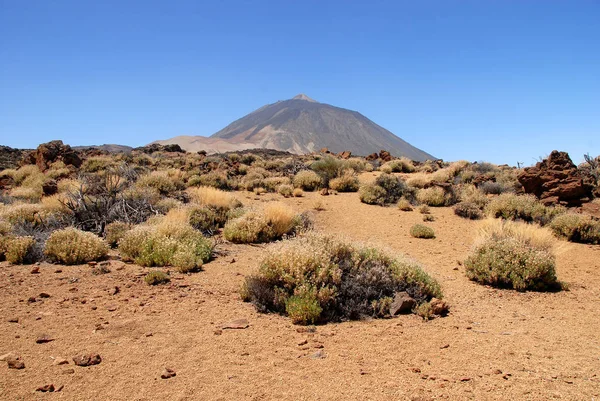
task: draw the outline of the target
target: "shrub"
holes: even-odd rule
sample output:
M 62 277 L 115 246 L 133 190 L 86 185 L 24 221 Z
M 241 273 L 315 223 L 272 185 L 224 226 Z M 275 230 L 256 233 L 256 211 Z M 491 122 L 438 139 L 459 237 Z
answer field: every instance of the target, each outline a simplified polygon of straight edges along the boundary
M 277 192 L 281 195 L 287 198 L 292 196 L 294 192 L 294 188 L 292 185 L 286 184 L 282 184 L 277 187 Z
M 204 262 L 209 261 L 212 255 L 213 245 L 212 241 L 206 238 L 186 222 L 174 221 L 163 219 L 155 225 L 140 225 L 127 232 L 119 243 L 119 250 L 124 258 L 143 266 L 164 266 L 185 267 L 193 264 L 193 268 L 200 268 Z
M 131 230 L 131 225 L 127 223 L 119 221 L 114 222 L 110 223 L 105 227 L 104 233 L 105 239 L 109 246 L 112 248 L 116 247 L 118 243 L 123 237 L 127 231 Z
M 183 190 L 185 186 L 183 182 L 179 177 L 171 175 L 165 171 L 152 171 L 151 173 L 140 177 L 137 181 L 136 186 L 143 188 L 152 188 L 157 190 L 162 195 L 170 195 L 179 190 Z
M 483 194 L 490 194 L 499 195 L 505 192 L 506 192 L 506 188 L 501 183 L 497 182 L 490 181 L 486 181 L 481 184 L 478 188 L 480 189 Z
M 170 281 L 170 279 L 169 275 L 164 272 L 158 270 L 154 270 L 150 272 L 144 277 L 144 281 L 149 285 L 153 285 L 166 284 Z
M 403 196 L 408 198 L 412 197 L 412 193 L 403 181 L 398 177 L 388 174 L 383 173 L 378 176 L 375 181 L 375 185 L 376 185 L 384 189 L 386 194 L 384 199 L 384 203 L 388 204 L 397 202 Z
M 52 260 L 69 265 L 86 263 L 86 262 L 99 260 L 105 257 L 108 252 L 108 246 L 103 240 L 92 233 L 82 231 L 71 227 L 65 229 L 54 231 L 47 240 L 45 246 L 45 254 Z
M 435 234 L 433 229 L 427 226 L 425 226 L 421 224 L 416 224 L 411 227 L 410 232 L 411 237 L 428 239 L 435 238 Z
M 594 244 L 600 244 L 600 221 L 593 220 L 590 216 L 585 216 L 580 214 L 569 213 L 557 216 L 553 219 L 549 226 L 556 236 L 567 239 L 569 241 L 574 242 Z
M 377 249 L 339 241 L 330 236 L 310 235 L 304 237 L 282 242 L 271 248 L 261 263 L 257 274 L 247 278 L 242 289 L 242 298 L 253 303 L 260 312 L 271 311 L 289 315 L 295 323 L 306 324 L 316 322 L 336 321 L 371 316 L 378 317 L 383 315 L 382 311 L 387 303 L 397 292 L 405 291 L 419 303 L 425 302 L 435 297 L 440 298 L 442 294 L 438 283 L 425 273 L 419 265 L 402 257 L 394 258 Z
M 555 217 L 565 212 L 564 207 L 547 207 L 537 200 L 535 196 L 531 195 L 517 195 L 510 193 L 504 193 L 493 199 L 486 207 L 486 212 L 492 217 L 501 218 L 509 220 L 521 220 L 527 222 L 536 222 L 542 225 L 549 223 Z
M 417 193 L 416 197 L 419 202 L 425 204 L 429 206 L 438 207 L 450 205 L 456 202 L 454 193 L 451 189 L 447 191 L 440 187 L 436 186 L 424 189 L 420 189 Z
M 490 199 L 473 185 L 465 185 L 461 187 L 459 197 L 462 202 L 472 203 L 477 205 L 481 210 L 489 203 Z
M 191 186 L 197 186 L 197 185 L 215 188 L 218 189 L 230 189 L 232 185 L 231 186 L 231 181 L 225 171 L 218 170 L 214 170 L 199 176 L 193 177 L 193 179 L 188 180 L 188 185 Z
M 431 213 L 429 206 L 425 205 L 421 205 L 419 208 L 419 212 L 422 214 L 427 214 Z
M 412 211 L 413 209 L 413 208 L 411 204 L 407 199 L 403 198 L 402 198 L 398 201 L 397 205 L 398 209 L 402 210 L 403 211 Z
M 296 188 L 300 188 L 305 191 L 313 191 L 318 188 L 323 184 L 321 177 L 315 172 L 310 170 L 304 170 L 299 172 L 294 176 L 293 180 L 293 184 Z
M 425 214 L 422 216 L 422 220 L 425 222 L 431 222 L 435 220 L 434 216 L 430 214 Z
M 474 203 L 466 202 L 461 202 L 454 206 L 454 213 L 459 216 L 465 218 L 474 220 L 483 218 L 483 213 L 479 207 L 479 206 Z
M 385 173 L 411 173 L 415 171 L 415 167 L 411 159 L 403 157 L 402 158 L 394 160 L 387 162 L 380 167 L 380 170 Z
M 359 197 L 362 202 L 367 204 L 376 205 L 384 205 L 386 197 L 386 191 L 381 187 L 377 185 L 373 184 L 367 184 L 360 187 L 359 192 Z
M 200 187 L 198 188 L 189 188 L 187 191 L 192 202 L 205 206 L 211 206 L 218 209 L 227 209 L 227 210 L 239 207 L 243 204 L 231 193 L 210 187 Z
M 327 155 L 321 159 L 311 164 L 310 168 L 320 176 L 325 187 L 328 187 L 330 181 L 338 176 L 343 168 L 345 162 L 335 157 Z
M 223 232 L 224 237 L 229 241 L 236 243 L 254 243 L 267 242 L 279 239 L 286 235 L 292 235 L 300 225 L 300 216 L 296 215 L 287 205 L 277 202 L 273 202 L 264 207 L 263 211 L 251 211 L 238 218 L 228 221 L 225 225 Z
M 472 252 L 465 262 L 467 277 L 480 283 L 500 287 L 508 287 L 519 291 L 532 290 L 542 291 L 560 289 L 560 283 L 556 280 L 554 256 L 552 252 L 553 241 L 552 235 L 549 231 L 530 224 L 522 223 L 504 222 L 500 220 L 489 220 L 484 222 L 479 232 Z
M 359 190 L 359 182 L 358 177 L 352 174 L 346 173 L 340 177 L 336 178 L 330 180 L 329 185 L 330 188 L 339 192 L 355 192 Z
M 303 195 L 303 190 L 300 188 L 295 188 L 293 191 L 293 196 L 296 197 L 302 197 Z
M 291 180 L 287 177 L 268 177 L 264 179 L 262 183 L 265 189 L 269 192 L 276 192 L 278 187 L 282 185 L 290 185 L 291 184 Z
M 34 253 L 35 239 L 30 236 L 18 237 L 7 237 L 4 253 L 7 261 L 13 264 L 26 264 L 33 263 L 37 260 Z

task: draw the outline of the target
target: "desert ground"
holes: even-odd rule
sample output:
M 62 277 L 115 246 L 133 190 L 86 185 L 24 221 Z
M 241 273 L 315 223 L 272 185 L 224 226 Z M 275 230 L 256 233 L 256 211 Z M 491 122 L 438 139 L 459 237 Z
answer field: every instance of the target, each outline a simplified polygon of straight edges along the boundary
M 245 276 L 255 271 L 265 250 L 273 244 L 250 245 L 218 244 L 218 256 L 193 275 L 171 272 L 171 284 L 151 287 L 142 281 L 147 268 L 125 263 L 113 252 L 108 274 L 93 275 L 89 265 L 69 266 L 41 263 L 38 274 L 30 273 L 35 266 L 0 264 L 0 354 L 19 353 L 26 366 L 20 370 L 0 368 L 0 400 L 60 399 L 65 400 L 229 400 L 233 399 L 354 400 L 507 400 L 591 400 L 600 398 L 600 246 L 561 242 L 557 256 L 557 275 L 570 289 L 559 292 L 520 292 L 483 286 L 466 279 L 462 262 L 469 253 L 478 222 L 457 217 L 449 207 L 433 208 L 435 239 L 416 239 L 408 234 L 410 226 L 423 220 L 419 211 L 403 212 L 394 207 L 371 206 L 360 202 L 356 193 L 322 196 L 315 191 L 300 198 L 284 198 L 276 194 L 255 195 L 247 192 L 240 196 L 246 205 L 278 200 L 300 212 L 310 210 L 315 230 L 373 244 L 418 260 L 441 285 L 451 309 L 448 316 L 427 321 L 416 315 L 318 325 L 313 329 L 292 324 L 289 318 L 274 314 L 262 314 L 240 299 L 239 290 Z M 102 363 L 83 368 L 73 364 L 72 357 L 80 353 L 99 353 Z M 245 318 L 249 327 L 242 329 L 223 329 L 223 324 Z M 42 393 L 35 389 L 50 384 L 61 391 Z M 165 367 L 173 370 L 177 376 L 161 380 Z M 362 173 L 361 182 L 371 180 L 375 173 Z M 35 340 L 44 335 L 53 341 L 38 344 Z M 316 201 L 322 202 L 324 210 L 313 210 Z

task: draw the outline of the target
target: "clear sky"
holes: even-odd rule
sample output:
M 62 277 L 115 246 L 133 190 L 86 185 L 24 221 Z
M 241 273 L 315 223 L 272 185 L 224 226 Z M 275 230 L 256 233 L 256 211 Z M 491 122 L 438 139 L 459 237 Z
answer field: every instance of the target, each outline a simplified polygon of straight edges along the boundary
M 0 144 L 31 148 L 55 138 L 73 145 L 113 143 L 137 146 L 179 135 L 210 135 L 260 106 L 303 93 L 319 101 L 358 111 L 414 145 L 444 160 L 484 160 L 515 165 L 517 161 L 530 165 L 554 149 L 567 150 L 577 163 L 585 152 L 600 155 L 600 2 L 571 0 L 383 1 L 272 0 L 225 1 L 179 0 L 163 1 L 93 0 L 0 0 Z

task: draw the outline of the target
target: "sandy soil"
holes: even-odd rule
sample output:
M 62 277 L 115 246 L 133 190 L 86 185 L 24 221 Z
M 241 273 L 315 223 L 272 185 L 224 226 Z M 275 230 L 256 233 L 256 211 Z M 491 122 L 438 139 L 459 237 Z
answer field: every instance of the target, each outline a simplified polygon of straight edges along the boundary
M 146 269 L 112 260 L 109 274 L 93 275 L 89 266 L 62 266 L 42 264 L 39 274 L 30 274 L 31 266 L 0 265 L 0 355 L 11 351 L 21 355 L 26 367 L 21 370 L 7 369 L 5 362 L 0 365 L 0 399 L 130 400 L 281 399 L 306 400 L 415 400 L 448 399 L 592 400 L 600 398 L 600 247 L 565 243 L 558 255 L 558 277 L 569 285 L 571 290 L 558 293 L 522 293 L 485 287 L 468 281 L 461 263 L 469 252 L 476 223 L 453 216 L 451 208 L 432 208 L 436 240 L 411 239 L 407 230 L 423 217 L 418 213 L 361 204 L 356 193 L 324 197 L 310 193 L 305 197 L 284 200 L 299 211 L 311 209 L 317 199 L 322 201 L 326 210 L 314 213 L 315 229 L 377 244 L 409 255 L 425 264 L 426 270 L 440 281 L 451 308 L 450 316 L 426 322 L 414 315 L 319 326 L 314 333 L 307 333 L 283 316 L 258 314 L 251 305 L 240 301 L 238 291 L 244 276 L 255 270 L 266 246 L 220 244 L 220 256 L 205 266 L 204 271 L 190 275 L 172 274 L 173 280 L 169 286 L 149 287 L 141 280 Z M 76 367 L 71 358 L 81 352 L 99 353 L 103 360 L 98 366 Z M 224 323 L 239 318 L 248 319 L 250 327 L 239 330 L 219 330 Z M 61 392 L 43 393 L 34 391 L 46 383 L 64 387 Z M 164 381 L 160 376 L 166 366 L 178 375 Z M 44 333 L 55 340 L 38 345 L 35 339 Z M 54 358 L 67 358 L 69 365 L 53 365 Z M 258 202 L 281 198 L 276 195 L 263 195 Z M 43 291 L 51 297 L 38 298 Z M 116 285 L 120 291 L 112 296 Z

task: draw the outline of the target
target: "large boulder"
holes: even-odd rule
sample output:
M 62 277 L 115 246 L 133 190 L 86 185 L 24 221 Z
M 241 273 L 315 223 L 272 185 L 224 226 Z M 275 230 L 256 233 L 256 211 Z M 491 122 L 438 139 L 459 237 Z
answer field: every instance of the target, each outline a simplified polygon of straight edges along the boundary
M 22 158 L 25 151 L 23 150 L 0 145 L 0 170 L 16 168 L 19 166 L 19 162 Z
M 25 155 L 22 161 L 21 165 L 32 164 L 36 164 L 41 171 L 44 171 L 48 169 L 52 163 L 60 160 L 67 165 L 72 165 L 78 168 L 82 165 L 82 160 L 77 151 L 73 150 L 69 145 L 65 145 L 61 140 L 55 140 L 47 143 L 40 144 L 37 149 Z
M 585 181 L 583 176 L 566 152 L 561 152 L 554 150 L 547 159 L 537 163 L 534 167 L 525 168 L 518 176 L 518 180 L 523 186 L 525 193 L 535 194 L 545 205 L 558 204 L 569 206 L 579 206 L 583 202 L 591 199 L 593 187 Z
M 153 143 L 142 147 L 135 148 L 134 150 L 142 152 L 147 154 L 151 154 L 157 152 L 164 152 L 183 153 L 187 152 L 179 146 L 181 145 L 175 144 L 170 144 L 162 145 L 157 143 Z

